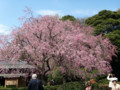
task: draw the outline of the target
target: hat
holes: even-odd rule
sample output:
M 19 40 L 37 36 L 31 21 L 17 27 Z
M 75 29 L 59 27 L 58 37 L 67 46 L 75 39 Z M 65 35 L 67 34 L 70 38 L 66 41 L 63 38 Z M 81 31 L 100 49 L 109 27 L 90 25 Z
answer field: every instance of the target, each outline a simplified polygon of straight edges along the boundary
M 113 77 L 112 82 L 114 81 L 118 81 L 118 78 L 114 78 Z

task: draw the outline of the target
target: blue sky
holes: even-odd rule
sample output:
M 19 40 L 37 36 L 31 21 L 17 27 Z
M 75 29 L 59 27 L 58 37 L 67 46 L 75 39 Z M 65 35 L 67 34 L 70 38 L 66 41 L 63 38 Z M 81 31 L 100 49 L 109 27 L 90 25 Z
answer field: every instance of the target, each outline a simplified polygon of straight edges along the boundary
M 27 5 L 29 7 L 33 10 L 35 16 L 40 15 L 52 15 L 59 14 L 60 16 L 69 15 L 67 14 L 72 15 L 78 18 L 85 17 L 89 17 L 96 14 L 101 10 L 105 9 L 109 10 L 113 10 L 114 11 L 120 8 L 120 0 L 0 0 L 0 34 L 9 34 L 11 31 L 12 30 L 11 27 L 18 26 L 20 25 L 20 20 L 19 22 L 18 18 L 23 16 L 25 15 L 23 11 Z

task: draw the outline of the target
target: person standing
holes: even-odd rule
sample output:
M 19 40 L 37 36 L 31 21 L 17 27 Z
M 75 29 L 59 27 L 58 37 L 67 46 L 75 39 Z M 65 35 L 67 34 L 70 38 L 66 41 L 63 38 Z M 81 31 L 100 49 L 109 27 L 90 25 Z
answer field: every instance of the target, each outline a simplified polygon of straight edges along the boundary
M 44 90 L 42 83 L 42 81 L 37 79 L 37 75 L 35 74 L 32 75 L 32 80 L 30 81 L 28 85 L 27 90 Z
M 91 90 L 91 84 L 89 80 L 87 83 L 87 86 L 85 90 Z
M 50 80 L 52 81 L 49 81 L 49 85 L 52 86 L 54 85 L 54 80 Z
M 115 77 L 112 81 L 113 84 L 112 89 L 113 90 L 120 90 L 120 85 L 118 84 L 117 83 L 118 79 L 116 78 Z
M 108 74 L 107 78 L 109 81 L 109 88 L 112 88 L 113 84 L 112 81 L 116 78 L 117 80 L 116 76 L 115 78 L 113 74 Z

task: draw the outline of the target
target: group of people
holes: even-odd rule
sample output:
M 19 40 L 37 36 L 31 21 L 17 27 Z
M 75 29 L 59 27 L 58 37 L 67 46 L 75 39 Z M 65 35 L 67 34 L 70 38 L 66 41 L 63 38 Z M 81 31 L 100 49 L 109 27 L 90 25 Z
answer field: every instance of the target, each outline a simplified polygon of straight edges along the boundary
M 117 78 L 112 74 L 108 74 L 107 78 L 109 81 L 109 88 L 112 90 L 120 90 L 120 85 L 118 83 L 117 85 L 118 78 Z
M 29 82 L 27 90 L 44 90 L 44 88 L 42 82 L 42 81 L 37 79 L 37 75 L 35 74 L 32 75 L 32 80 Z M 120 85 L 117 83 L 118 79 L 119 78 L 117 78 L 112 74 L 108 74 L 107 78 L 109 81 L 109 88 L 112 90 L 120 90 Z M 91 85 L 92 83 L 96 83 L 92 78 L 91 80 L 87 82 L 87 85 L 86 90 L 91 90 Z M 52 84 L 50 81 L 50 85 L 52 85 L 53 81 L 52 80 Z
M 119 78 L 117 78 L 112 74 L 108 74 L 107 79 L 108 81 L 109 79 L 109 86 L 108 84 L 109 90 L 120 90 L 120 85 L 117 83 L 118 79 Z M 91 80 L 86 83 L 86 87 L 87 85 L 86 90 L 91 90 L 91 84 L 96 83 L 92 78 Z

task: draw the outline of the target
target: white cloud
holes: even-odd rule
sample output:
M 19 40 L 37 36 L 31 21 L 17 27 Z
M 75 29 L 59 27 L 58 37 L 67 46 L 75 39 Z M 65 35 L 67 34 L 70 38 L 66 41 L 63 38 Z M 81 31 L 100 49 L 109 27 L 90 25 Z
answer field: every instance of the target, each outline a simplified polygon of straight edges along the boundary
M 35 12 L 40 15 L 41 15 L 45 16 L 43 15 L 54 15 L 52 16 L 59 14 L 57 15 L 62 15 L 62 11 L 58 10 L 54 11 L 55 10 L 39 10 Z
M 0 34 L 5 35 L 6 35 L 10 34 L 11 30 L 10 31 L 10 27 L 6 26 L 7 25 L 0 24 Z
M 95 10 L 90 10 L 88 9 L 84 10 L 80 9 L 82 10 L 75 10 L 71 13 L 75 14 L 87 16 L 89 16 L 97 14 L 99 11 Z

